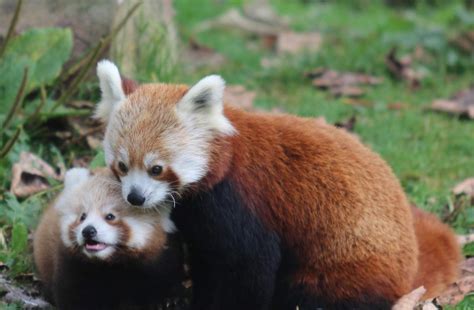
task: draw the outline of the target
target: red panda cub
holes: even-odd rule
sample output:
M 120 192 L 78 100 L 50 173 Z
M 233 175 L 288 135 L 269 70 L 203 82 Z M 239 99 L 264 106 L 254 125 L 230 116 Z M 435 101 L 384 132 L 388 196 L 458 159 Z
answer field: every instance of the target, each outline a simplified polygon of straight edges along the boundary
M 176 293 L 183 278 L 183 265 L 181 249 L 177 237 L 165 232 L 171 227 L 169 222 L 153 210 L 148 211 L 128 208 L 121 198 L 119 184 L 111 174 L 102 172 L 92 176 L 87 169 L 75 168 L 67 172 L 65 178 L 65 188 L 54 204 L 48 207 L 44 213 L 34 236 L 34 259 L 38 275 L 43 285 L 46 297 L 60 309 L 151 309 Z
M 193 286 L 193 309 L 239 310 L 268 309 L 390 309 L 396 300 L 412 290 L 418 268 L 418 248 L 413 218 L 406 196 L 389 166 L 377 155 L 345 131 L 301 117 L 249 112 L 223 104 L 224 81 L 218 76 L 207 76 L 191 87 L 185 85 L 145 84 L 124 91 L 118 68 L 110 61 L 101 61 L 97 67 L 102 96 L 95 115 L 107 124 L 104 143 L 106 163 L 121 182 L 122 195 L 132 207 L 151 208 L 173 201 L 176 205 L 170 217 L 188 245 Z

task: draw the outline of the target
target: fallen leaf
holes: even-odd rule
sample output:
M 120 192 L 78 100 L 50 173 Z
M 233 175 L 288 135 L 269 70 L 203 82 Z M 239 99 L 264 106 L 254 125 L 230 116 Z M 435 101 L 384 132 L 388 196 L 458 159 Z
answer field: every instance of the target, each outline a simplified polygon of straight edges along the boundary
M 46 178 L 52 178 L 58 180 L 62 180 L 63 174 L 61 171 L 57 171 L 47 163 L 37 156 L 31 153 L 25 152 L 21 152 L 19 161 L 12 166 L 12 179 L 10 191 L 17 197 L 27 197 L 37 192 L 45 190 L 50 186 Z
M 330 88 L 330 93 L 336 97 L 361 97 L 365 93 L 363 89 L 359 87 L 355 86 L 348 85 L 344 85 L 342 86 L 338 86 Z
M 91 149 L 98 149 L 101 145 L 101 141 L 103 137 L 104 125 L 98 120 L 93 118 L 75 117 L 71 117 L 67 119 L 69 123 L 76 133 L 72 138 L 70 142 L 72 145 L 82 140 L 85 140 Z
M 461 51 L 470 55 L 474 52 L 474 31 L 465 31 L 458 34 L 452 39 L 451 38 L 450 43 L 454 45 L 456 47 Z
M 324 68 L 317 68 L 303 74 L 307 77 L 313 79 L 312 84 L 316 87 L 321 89 L 328 90 L 332 94 L 336 96 L 359 97 L 363 95 L 365 91 L 359 86 L 366 85 L 379 85 L 384 79 L 360 73 L 346 72 L 340 72 Z
M 458 242 L 460 246 L 463 246 L 469 243 L 474 242 L 474 234 L 469 234 L 467 235 L 459 235 L 457 236 Z
M 322 38 L 321 34 L 317 32 L 313 32 L 301 33 L 290 31 L 286 31 L 278 34 L 276 41 L 276 52 L 280 54 L 296 54 L 303 51 L 313 52 L 318 51 L 322 43 Z
M 188 67 L 195 69 L 204 66 L 215 68 L 219 67 L 226 62 L 226 58 L 221 54 L 217 53 L 215 50 L 200 43 L 195 39 L 191 37 L 188 42 L 188 47 L 184 53 L 184 58 Z
M 368 107 L 372 107 L 373 105 L 373 103 L 371 101 L 362 99 L 360 98 L 344 98 L 343 101 L 346 104 L 355 106 Z
M 465 295 L 474 291 L 474 276 L 467 276 L 460 279 L 455 283 L 449 286 L 448 289 L 435 299 L 436 302 L 442 306 L 447 305 L 454 305 L 462 301 Z
M 244 87 L 240 85 L 230 85 L 225 88 L 224 95 L 224 101 L 230 104 L 238 106 L 246 110 L 254 110 L 253 102 L 257 94 L 253 91 L 249 91 Z
M 390 110 L 394 110 L 398 111 L 399 110 L 403 110 L 408 108 L 408 105 L 404 103 L 399 102 L 395 102 L 393 103 L 389 103 L 387 106 L 388 109 Z
M 353 132 L 357 120 L 355 114 L 348 119 L 344 121 L 340 122 L 337 122 L 334 124 L 336 127 L 345 129 L 350 132 Z
M 421 298 L 426 291 L 426 289 L 422 286 L 401 297 L 397 302 L 392 308 L 392 310 L 413 310 L 418 303 L 419 303 Z
M 471 119 L 474 119 L 474 86 L 467 89 L 457 93 L 450 99 L 440 99 L 432 101 L 431 109 L 437 111 L 444 112 L 456 115 L 462 116 L 466 116 Z
M 469 178 L 456 185 L 452 190 L 455 195 L 459 195 L 464 194 L 470 197 L 474 197 L 474 178 Z
M 462 263 L 461 261 L 460 268 L 461 270 L 463 275 L 465 276 L 470 275 L 474 275 L 474 257 L 466 259 Z M 474 241 L 474 234 L 473 236 L 472 241 Z
M 273 25 L 279 29 L 286 29 L 289 27 L 289 23 L 288 19 L 277 14 L 275 10 L 271 6 L 268 0 L 256 0 L 248 2 L 244 5 L 243 11 L 245 15 L 249 18 L 266 24 Z
M 78 109 L 92 109 L 96 106 L 95 105 L 93 102 L 84 100 L 74 100 L 67 103 L 67 106 L 70 107 Z
M 412 68 L 412 56 L 406 56 L 402 58 L 398 58 L 396 54 L 397 49 L 394 46 L 385 57 L 385 63 L 390 73 L 397 78 L 404 80 L 408 83 L 410 87 L 414 89 L 419 87 L 421 83 L 422 78 L 425 77 L 423 73 Z

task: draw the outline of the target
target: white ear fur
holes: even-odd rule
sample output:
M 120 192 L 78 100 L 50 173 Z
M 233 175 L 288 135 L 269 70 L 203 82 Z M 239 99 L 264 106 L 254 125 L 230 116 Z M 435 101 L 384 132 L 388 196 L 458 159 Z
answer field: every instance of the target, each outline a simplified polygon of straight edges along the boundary
M 65 190 L 69 190 L 76 187 L 80 185 L 89 179 L 91 175 L 89 170 L 85 168 L 72 168 L 68 170 L 67 170 L 65 174 L 64 181 L 64 188 Z
M 235 129 L 223 113 L 223 97 L 225 85 L 225 81 L 218 75 L 212 75 L 205 77 L 189 89 L 177 105 L 177 112 L 187 121 L 198 123 L 197 125 L 204 125 L 219 132 L 230 135 L 234 133 Z
M 97 74 L 99 79 L 101 92 L 102 95 L 101 100 L 98 104 L 95 113 L 95 117 L 100 119 L 106 123 L 107 123 L 112 112 L 114 107 L 121 102 L 125 98 L 125 94 L 122 86 L 122 82 L 119 71 L 116 65 L 110 61 L 104 59 L 99 62 L 97 66 Z

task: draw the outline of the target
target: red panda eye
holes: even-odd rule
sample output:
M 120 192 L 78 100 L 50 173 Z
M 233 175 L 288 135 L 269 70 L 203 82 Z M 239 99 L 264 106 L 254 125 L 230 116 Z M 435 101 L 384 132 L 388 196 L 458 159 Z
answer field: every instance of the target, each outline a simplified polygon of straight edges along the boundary
M 85 220 L 87 216 L 86 213 L 82 213 L 81 218 L 80 216 L 80 220 L 81 222 Z
M 118 166 L 121 172 L 123 173 L 127 173 L 128 171 L 128 169 L 125 163 L 121 161 L 118 164 Z
M 157 176 L 161 174 L 163 170 L 163 167 L 158 165 L 156 165 L 152 167 L 149 172 L 152 176 Z
M 115 219 L 115 216 L 113 214 L 109 213 L 110 214 L 107 214 L 105 218 L 107 221 L 111 221 Z

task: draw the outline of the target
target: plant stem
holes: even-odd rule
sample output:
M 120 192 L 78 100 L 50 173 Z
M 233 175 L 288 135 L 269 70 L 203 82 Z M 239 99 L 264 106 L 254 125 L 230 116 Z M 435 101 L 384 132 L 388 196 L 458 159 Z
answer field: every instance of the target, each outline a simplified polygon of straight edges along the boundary
M 113 39 L 117 34 L 123 27 L 132 15 L 137 9 L 141 4 L 141 2 L 138 2 L 128 11 L 126 15 L 120 23 L 113 29 L 109 35 L 100 40 L 99 44 L 93 50 L 90 55 L 80 60 L 78 64 L 82 64 L 88 57 L 88 60 L 79 72 L 77 77 L 72 81 L 71 85 L 65 93 L 63 93 L 54 105 L 51 111 L 53 111 L 63 104 L 78 90 L 80 83 L 82 83 L 93 64 L 95 64 L 100 56 Z M 79 67 L 75 64 L 73 72 L 79 70 Z M 67 74 L 71 74 L 70 70 Z
M 2 131 L 6 129 L 9 125 L 12 120 L 18 109 L 18 108 L 23 100 L 24 92 L 26 87 L 28 76 L 28 69 L 26 66 L 23 73 L 23 77 L 14 102 L 2 126 Z
M 22 128 L 20 125 L 16 130 L 14 134 L 4 146 L 0 151 L 0 159 L 5 157 L 9 152 L 19 137 L 20 134 L 22 130 Z
M 40 102 L 33 113 L 28 117 L 28 121 L 26 122 L 34 122 L 37 118 L 38 117 L 40 112 L 44 106 L 46 102 L 47 98 L 47 94 L 44 86 L 43 84 L 40 88 Z
M 10 23 L 8 31 L 4 41 L 1 47 L 0 48 L 0 58 L 2 57 L 11 38 L 16 27 L 23 0 L 18 0 L 17 5 L 15 9 L 14 15 L 11 22 Z

